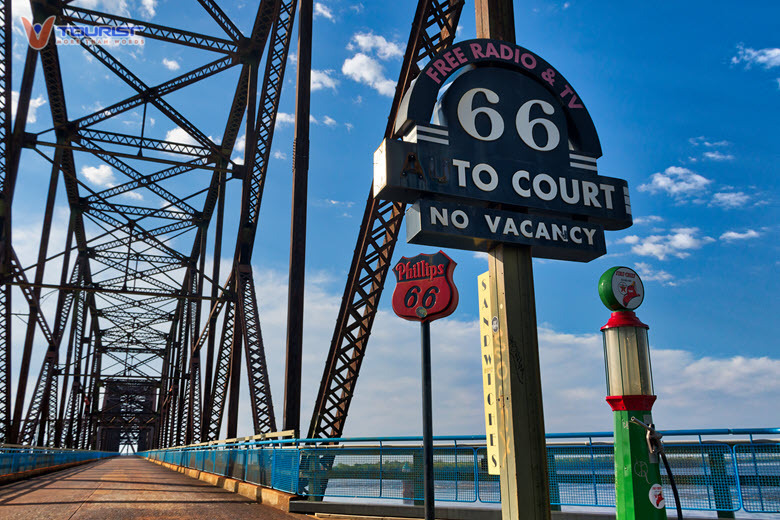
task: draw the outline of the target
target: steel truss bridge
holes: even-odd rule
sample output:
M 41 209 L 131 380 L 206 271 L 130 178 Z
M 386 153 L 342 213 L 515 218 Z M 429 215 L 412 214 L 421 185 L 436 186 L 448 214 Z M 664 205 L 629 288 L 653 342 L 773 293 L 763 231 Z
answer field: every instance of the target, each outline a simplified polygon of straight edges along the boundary
M 190 0 L 188 7 L 212 19 L 221 33 L 212 35 L 74 6 L 70 0 L 31 0 L 34 22 L 41 23 L 53 15 L 57 26 L 136 26 L 138 36 L 180 48 L 188 48 L 208 57 L 205 64 L 160 83 L 145 80 L 117 56 L 117 50 L 85 35 L 77 41 L 108 92 L 118 79 L 131 94 L 80 118 L 70 117 L 66 91 L 84 71 L 63 68 L 54 37 L 39 51 L 26 46 L 22 70 L 12 68 L 12 0 L 3 0 L 0 85 L 0 316 L 0 443 L 108 450 L 134 445 L 143 450 L 235 437 L 242 385 L 248 385 L 254 434 L 279 430 L 272 402 L 258 303 L 251 265 L 271 147 L 296 14 L 311 21 L 311 0 L 259 0 L 250 34 L 243 33 L 214 0 Z M 403 217 L 403 204 L 373 199 L 370 189 L 308 432 L 299 425 L 301 367 L 288 359 L 284 426 L 313 438 L 341 438 Z M 428 60 L 453 42 L 464 0 L 420 0 L 416 9 L 384 137 L 392 137 L 392 122 L 404 92 Z M 33 160 L 50 170 L 49 184 L 40 196 L 43 225 L 35 263 L 20 262 L 12 237 L 13 202 L 20 169 Z M 205 81 L 220 82 L 227 116 L 218 142 L 191 120 L 198 107 L 176 105 L 177 93 Z M 299 60 L 297 117 L 294 168 L 305 168 L 308 160 L 308 108 L 310 64 Z M 34 86 L 45 89 L 51 124 L 41 132 L 26 131 Z M 179 127 L 188 138 L 176 142 L 146 137 L 151 114 Z M 118 173 L 119 181 L 99 189 L 87 179 L 83 165 L 97 161 Z M 241 186 L 240 221 L 226 222 L 225 187 Z M 68 209 L 65 239 L 52 235 L 56 203 L 64 201 Z M 221 266 L 224 228 L 237 229 L 232 264 Z M 137 133 L 117 132 L 119 118 L 135 114 L 141 122 Z M 241 131 L 246 134 L 244 163 L 233 159 Z M 302 298 L 303 282 L 291 277 L 290 295 Z M 17 110 L 12 118 L 12 86 L 19 80 Z M 293 227 L 292 248 L 306 243 Z M 40 350 L 45 350 L 40 366 L 34 362 Z M 301 322 L 292 322 L 287 330 L 301 329 Z

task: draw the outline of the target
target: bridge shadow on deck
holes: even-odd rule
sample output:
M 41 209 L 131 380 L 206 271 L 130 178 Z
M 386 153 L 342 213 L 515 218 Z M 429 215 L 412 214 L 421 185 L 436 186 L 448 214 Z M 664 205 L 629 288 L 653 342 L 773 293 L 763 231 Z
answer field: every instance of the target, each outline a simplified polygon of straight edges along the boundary
M 59 520 L 112 519 L 140 519 L 144 518 L 238 520 L 245 518 L 269 520 L 289 520 L 302 518 L 251 501 L 238 495 L 166 469 L 138 457 L 118 457 L 99 461 L 0 487 L 0 520 L 45 519 Z

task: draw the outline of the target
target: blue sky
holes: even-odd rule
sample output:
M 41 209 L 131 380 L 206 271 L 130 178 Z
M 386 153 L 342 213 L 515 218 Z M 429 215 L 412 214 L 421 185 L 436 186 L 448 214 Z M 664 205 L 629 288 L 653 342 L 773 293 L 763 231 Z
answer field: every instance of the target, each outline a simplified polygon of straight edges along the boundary
M 586 264 L 556 261 L 534 261 L 547 431 L 611 430 L 611 414 L 606 402 L 599 328 L 610 315 L 597 298 L 596 284 L 600 274 L 613 265 L 633 266 L 644 278 L 647 296 L 637 315 L 649 325 L 657 395 L 656 420 L 661 428 L 778 426 L 771 410 L 780 394 L 780 356 L 778 349 L 778 186 L 780 91 L 780 43 L 776 28 L 780 5 L 759 1 L 736 12 L 729 2 L 696 2 L 634 5 L 570 1 L 516 3 L 517 43 L 545 58 L 567 77 L 585 102 L 601 138 L 600 174 L 628 180 L 636 224 L 627 230 L 607 233 L 608 255 Z M 413 1 L 324 0 L 315 3 L 308 252 L 303 419 L 308 421 L 371 181 L 373 152 L 381 141 L 415 6 Z M 281 412 L 286 281 L 288 256 L 295 67 L 289 62 L 254 255 L 254 266 L 275 405 Z M 391 280 L 387 287 L 358 386 L 347 433 L 354 435 L 417 434 L 420 428 L 418 327 L 395 317 L 390 309 Z M 483 433 L 475 276 L 488 269 L 484 255 L 451 249 L 462 300 L 456 314 L 433 327 L 436 434 Z M 91 113 L 131 94 L 129 89 L 74 47 L 60 49 L 70 118 Z M 49 178 L 46 164 L 26 150 L 14 209 L 15 243 L 25 265 L 33 264 L 43 208 L 41 186 Z M 116 55 L 148 84 L 157 84 L 219 56 L 147 40 L 143 48 L 117 47 Z M 238 71 L 233 70 L 166 98 L 210 136 L 220 136 Z M 217 35 L 221 35 L 196 2 L 88 0 L 74 3 Z M 81 177 L 96 187 L 122 182 L 122 176 L 86 157 L 77 163 Z M 29 130 L 38 131 L 51 127 L 41 75 L 37 75 Z M 150 110 L 146 135 L 187 141 L 176 125 Z M 249 32 L 257 2 L 241 1 L 224 6 L 227 13 L 243 31 Z M 101 128 L 138 134 L 141 114 L 133 112 Z M 457 39 L 475 38 L 473 3 L 466 4 Z M 236 185 L 229 190 L 227 237 L 234 237 L 238 211 Z M 16 28 L 13 65 L 20 72 L 26 40 Z M 398 244 L 396 258 L 432 249 Z M 59 197 L 57 215 L 66 215 L 65 199 Z M 53 235 L 63 237 L 65 224 L 57 223 Z M 206 183 L 206 176 L 176 182 Z M 22 3 L 14 2 L 15 15 L 24 14 Z

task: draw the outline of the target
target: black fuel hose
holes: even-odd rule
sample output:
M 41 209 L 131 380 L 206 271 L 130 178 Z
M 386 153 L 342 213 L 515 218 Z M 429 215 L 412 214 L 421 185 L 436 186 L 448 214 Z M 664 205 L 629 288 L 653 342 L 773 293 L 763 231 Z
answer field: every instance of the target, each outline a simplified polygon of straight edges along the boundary
M 664 452 L 660 450 L 660 454 L 664 464 L 667 474 L 669 478 L 673 493 L 674 496 L 678 519 L 683 520 L 681 505 L 677 487 L 669 464 L 666 456 Z

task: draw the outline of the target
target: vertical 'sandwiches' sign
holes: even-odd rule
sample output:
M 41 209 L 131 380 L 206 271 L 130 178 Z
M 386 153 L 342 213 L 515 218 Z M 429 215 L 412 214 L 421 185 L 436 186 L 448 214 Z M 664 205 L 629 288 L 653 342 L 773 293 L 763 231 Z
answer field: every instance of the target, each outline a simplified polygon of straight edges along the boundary
M 497 387 L 495 381 L 495 373 L 492 317 L 495 315 L 491 305 L 490 284 L 489 271 L 478 276 L 479 317 L 480 325 L 480 338 L 483 378 L 483 402 L 485 413 L 485 419 L 487 455 L 487 465 L 488 473 L 494 475 L 500 475 L 500 459 L 498 443 L 498 402 Z

